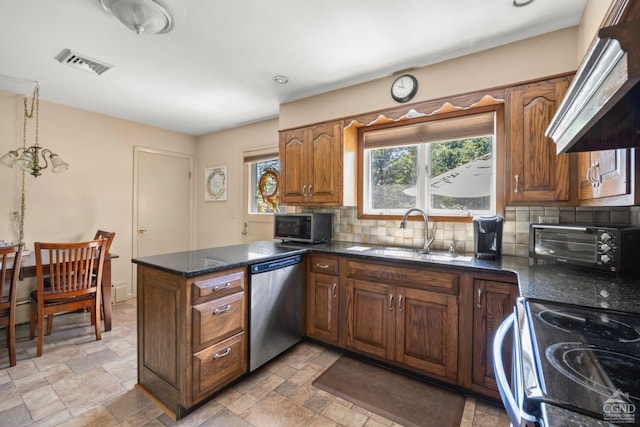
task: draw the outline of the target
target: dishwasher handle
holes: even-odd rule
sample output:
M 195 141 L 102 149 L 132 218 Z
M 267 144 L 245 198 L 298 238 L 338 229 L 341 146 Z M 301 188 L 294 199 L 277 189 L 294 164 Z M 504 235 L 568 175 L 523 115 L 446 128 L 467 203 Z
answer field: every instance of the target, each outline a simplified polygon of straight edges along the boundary
M 302 255 L 296 255 L 288 257 L 251 265 L 250 268 L 251 274 L 257 274 L 264 273 L 283 268 L 297 264 L 302 262 Z

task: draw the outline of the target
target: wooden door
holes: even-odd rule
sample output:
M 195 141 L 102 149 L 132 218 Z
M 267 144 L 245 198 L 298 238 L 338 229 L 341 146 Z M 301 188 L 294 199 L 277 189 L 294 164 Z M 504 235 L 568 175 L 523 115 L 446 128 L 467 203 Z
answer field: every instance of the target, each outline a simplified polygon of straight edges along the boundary
M 376 283 L 354 280 L 348 280 L 347 285 L 347 347 L 359 351 L 382 358 L 393 360 L 395 301 L 395 287 Z
M 338 340 L 338 285 L 339 277 L 330 275 L 310 273 L 308 281 L 308 298 L 307 321 L 307 334 L 312 337 L 325 341 L 337 344 Z
M 307 162 L 308 154 L 305 145 L 305 129 L 299 129 L 291 131 L 281 132 L 279 140 L 280 174 L 280 192 L 281 204 L 288 205 L 302 204 L 305 198 L 308 184 L 307 171 Z
M 570 158 L 568 154 L 556 155 L 556 143 L 545 136 L 545 132 L 553 116 L 569 85 L 569 79 L 565 78 L 513 88 L 507 91 L 506 135 L 508 139 L 507 144 L 507 204 L 515 205 L 548 202 L 556 205 L 568 204 L 571 198 L 570 189 Z
M 397 288 L 396 332 L 395 361 L 423 370 L 425 372 L 457 380 L 458 314 L 457 296 L 407 288 Z
M 578 157 L 579 197 L 580 202 L 587 202 L 587 204 L 598 204 L 597 199 L 627 195 L 631 193 L 631 180 L 629 175 L 630 167 L 630 157 L 628 149 L 606 150 L 579 153 Z
M 334 122 L 313 127 L 309 131 L 309 182 L 308 192 L 310 201 L 314 204 L 323 204 L 340 203 L 340 198 L 342 194 L 342 177 L 341 134 L 342 130 L 340 122 Z
M 517 293 L 517 285 L 511 283 L 480 279 L 474 279 L 474 301 L 473 334 L 472 383 L 472 387 L 497 398 L 499 397 L 493 367 L 493 356 L 492 349 L 495 332 L 500 324 L 513 310 Z M 504 366 L 509 369 L 511 365 L 511 357 L 506 351 L 503 355 Z M 505 345 L 505 348 L 509 349 L 511 345 Z
M 134 153 L 134 206 L 133 257 L 140 257 L 189 250 L 192 246 L 192 195 L 191 180 L 192 158 L 188 155 L 136 147 Z M 135 273 L 132 283 L 137 282 Z

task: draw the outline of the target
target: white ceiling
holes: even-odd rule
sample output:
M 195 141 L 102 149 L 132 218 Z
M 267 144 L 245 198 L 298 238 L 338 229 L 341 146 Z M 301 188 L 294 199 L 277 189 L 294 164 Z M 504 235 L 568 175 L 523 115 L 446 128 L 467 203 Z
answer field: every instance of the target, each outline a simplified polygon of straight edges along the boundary
M 578 24 L 587 0 L 537 0 L 525 7 L 512 7 L 512 0 L 270 0 L 158 0 L 172 11 L 175 21 L 173 32 L 161 35 L 139 35 L 129 30 L 103 10 L 99 0 L 0 0 L 0 90 L 30 94 L 34 84 L 20 79 L 40 82 L 41 99 L 194 135 L 198 135 L 278 116 L 279 104 L 387 76 L 406 68 L 426 65 Z M 61 64 L 53 58 L 65 47 L 115 66 L 100 76 Z M 271 77 L 282 74 L 290 78 L 288 85 L 275 84 Z

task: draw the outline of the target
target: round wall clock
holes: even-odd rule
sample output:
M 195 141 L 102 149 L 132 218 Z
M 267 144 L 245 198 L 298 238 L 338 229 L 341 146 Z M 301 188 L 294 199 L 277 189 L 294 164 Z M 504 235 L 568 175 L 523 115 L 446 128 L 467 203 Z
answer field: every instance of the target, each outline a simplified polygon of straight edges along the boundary
M 398 102 L 403 103 L 407 102 L 413 98 L 416 95 L 418 87 L 418 80 L 412 75 L 406 74 L 398 77 L 393 83 L 391 87 L 391 94 L 394 100 Z

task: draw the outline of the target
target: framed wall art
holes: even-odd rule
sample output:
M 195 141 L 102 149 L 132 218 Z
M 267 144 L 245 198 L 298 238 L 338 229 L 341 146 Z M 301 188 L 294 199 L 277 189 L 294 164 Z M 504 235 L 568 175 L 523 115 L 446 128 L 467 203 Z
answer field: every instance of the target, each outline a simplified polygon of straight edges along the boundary
M 227 201 L 227 166 L 216 166 L 218 167 L 205 168 L 205 201 Z

